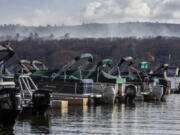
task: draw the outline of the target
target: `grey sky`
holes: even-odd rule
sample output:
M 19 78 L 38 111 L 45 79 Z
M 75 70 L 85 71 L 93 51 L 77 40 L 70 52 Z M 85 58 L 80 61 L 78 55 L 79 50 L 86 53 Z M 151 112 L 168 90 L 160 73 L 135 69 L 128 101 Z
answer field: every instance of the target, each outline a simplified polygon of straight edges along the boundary
M 180 23 L 180 0 L 0 0 L 0 24 L 10 24 L 35 25 L 35 26 L 40 25 L 45 25 L 49 24 L 53 25 L 55 24 L 59 25 L 63 24 L 72 25 L 81 24 L 82 22 L 89 23 L 93 22 L 106 23 L 116 22 L 139 21 L 146 21 L 157 22 L 155 21 L 163 22 L 176 23 Z

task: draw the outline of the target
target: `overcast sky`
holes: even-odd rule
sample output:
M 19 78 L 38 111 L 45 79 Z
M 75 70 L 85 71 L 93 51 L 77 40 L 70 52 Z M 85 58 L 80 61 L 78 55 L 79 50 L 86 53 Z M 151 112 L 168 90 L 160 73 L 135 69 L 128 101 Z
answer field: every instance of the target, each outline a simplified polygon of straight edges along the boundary
M 125 22 L 143 21 L 157 22 L 180 23 L 180 0 L 0 0 L 0 24 L 13 24 L 32 25 L 34 26 L 51 24 L 52 25 L 56 24 L 59 25 L 65 24 L 66 25 L 73 25 L 82 24 L 82 22 L 87 23 L 91 23 L 95 22 L 100 23 Z

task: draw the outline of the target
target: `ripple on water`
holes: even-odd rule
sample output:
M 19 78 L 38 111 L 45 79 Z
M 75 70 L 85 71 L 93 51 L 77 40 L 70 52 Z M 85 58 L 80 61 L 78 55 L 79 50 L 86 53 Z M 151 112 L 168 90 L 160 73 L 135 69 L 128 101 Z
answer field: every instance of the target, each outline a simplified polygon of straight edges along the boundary
M 156 135 L 154 134 L 161 135 L 179 135 L 180 133 L 180 95 L 167 95 L 167 102 L 159 103 L 136 103 L 136 105 L 132 107 L 130 106 L 125 106 L 124 104 L 118 105 L 113 106 L 115 107 L 103 106 L 91 106 L 85 109 L 74 107 L 69 108 L 67 112 L 63 113 L 55 111 L 51 112 L 49 116 L 41 117 L 42 118 L 35 117 L 19 118 L 16 123 L 15 128 L 14 134 L 22 135 L 26 134 L 27 135 L 47 134 L 52 135 L 72 135 L 76 134 L 85 135 L 83 134 L 92 135 L 110 135 L 108 134 L 117 135 L 115 134 L 122 135 Z

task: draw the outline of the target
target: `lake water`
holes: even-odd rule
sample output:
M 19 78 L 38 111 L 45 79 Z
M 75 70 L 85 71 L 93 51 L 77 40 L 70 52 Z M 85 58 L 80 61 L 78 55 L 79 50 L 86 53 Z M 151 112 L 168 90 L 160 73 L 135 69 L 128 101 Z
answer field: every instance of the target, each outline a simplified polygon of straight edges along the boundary
M 44 117 L 34 116 L 21 116 L 16 122 L 15 129 L 13 133 L 3 132 L 5 133 L 0 133 L 0 135 L 16 134 L 19 135 L 38 135 L 42 134 L 55 135 L 104 135 L 149 135 L 180 135 L 180 95 L 167 95 L 167 102 L 159 103 L 147 103 L 139 102 L 134 105 L 136 106 L 126 106 L 123 104 L 115 105 L 114 107 L 108 106 L 101 106 L 79 107 L 71 107 L 67 110 L 59 111 L 61 110 L 54 110 L 50 111 L 48 115 Z

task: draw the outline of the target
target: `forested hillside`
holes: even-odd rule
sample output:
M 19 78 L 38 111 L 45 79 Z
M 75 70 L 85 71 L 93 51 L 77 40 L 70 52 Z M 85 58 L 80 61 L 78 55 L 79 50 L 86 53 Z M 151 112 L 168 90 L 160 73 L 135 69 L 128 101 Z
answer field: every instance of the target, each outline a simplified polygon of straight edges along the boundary
M 151 61 L 150 62 L 155 65 L 158 65 L 162 63 L 168 63 L 169 57 L 171 64 L 179 65 L 180 61 L 180 38 L 155 37 L 155 38 L 117 38 L 97 38 L 75 39 L 53 40 L 46 40 L 48 41 L 40 40 L 34 40 L 30 39 L 19 41 L 11 41 L 11 46 L 15 49 L 16 54 L 13 58 L 9 63 L 17 63 L 19 59 L 26 59 L 30 60 L 37 59 L 47 63 L 45 64 L 52 68 L 58 67 L 63 65 L 76 56 L 82 53 L 92 53 L 96 61 L 97 61 L 103 58 L 112 58 L 114 62 L 119 61 L 122 56 L 133 56 L 137 62 L 143 60 Z

